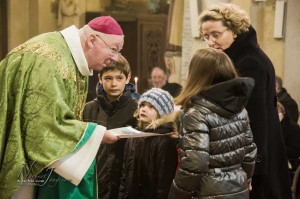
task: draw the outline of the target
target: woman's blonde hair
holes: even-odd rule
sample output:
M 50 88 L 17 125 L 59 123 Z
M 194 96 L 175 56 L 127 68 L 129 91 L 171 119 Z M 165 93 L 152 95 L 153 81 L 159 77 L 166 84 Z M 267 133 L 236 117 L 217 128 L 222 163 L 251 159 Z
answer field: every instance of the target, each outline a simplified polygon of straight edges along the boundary
M 234 32 L 237 35 L 242 33 L 247 32 L 250 26 L 250 19 L 248 15 L 244 10 L 240 9 L 237 5 L 228 3 L 222 3 L 216 5 L 209 9 L 204 11 L 200 14 L 198 22 L 200 27 L 200 32 L 202 32 L 202 24 L 207 21 L 222 21 L 223 25 Z
M 190 107 L 192 98 L 196 95 L 203 90 L 208 89 L 211 85 L 232 79 L 238 76 L 233 64 L 229 57 L 224 53 L 222 51 L 216 50 L 212 48 L 208 48 L 202 49 L 196 51 L 190 63 L 188 76 L 186 84 L 183 88 L 179 96 L 174 99 L 175 104 L 180 105 L 185 109 Z

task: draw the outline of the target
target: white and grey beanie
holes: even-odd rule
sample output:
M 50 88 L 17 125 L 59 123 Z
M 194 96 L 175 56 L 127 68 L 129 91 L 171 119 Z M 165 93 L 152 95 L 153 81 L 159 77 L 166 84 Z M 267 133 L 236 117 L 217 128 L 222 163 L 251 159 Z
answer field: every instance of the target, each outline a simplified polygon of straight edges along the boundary
M 173 99 L 169 92 L 159 88 L 152 88 L 146 92 L 140 97 L 138 105 L 141 106 L 139 105 L 143 102 L 148 102 L 152 104 L 156 109 L 161 117 L 166 114 L 168 114 L 174 111 L 174 108 Z

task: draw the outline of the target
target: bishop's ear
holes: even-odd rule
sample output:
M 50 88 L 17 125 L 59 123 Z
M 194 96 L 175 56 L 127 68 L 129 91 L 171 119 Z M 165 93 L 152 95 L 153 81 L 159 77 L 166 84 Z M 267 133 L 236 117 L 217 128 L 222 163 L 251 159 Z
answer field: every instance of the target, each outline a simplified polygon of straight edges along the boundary
M 93 48 L 96 44 L 97 40 L 97 36 L 92 34 L 88 36 L 87 41 L 87 45 L 89 48 Z

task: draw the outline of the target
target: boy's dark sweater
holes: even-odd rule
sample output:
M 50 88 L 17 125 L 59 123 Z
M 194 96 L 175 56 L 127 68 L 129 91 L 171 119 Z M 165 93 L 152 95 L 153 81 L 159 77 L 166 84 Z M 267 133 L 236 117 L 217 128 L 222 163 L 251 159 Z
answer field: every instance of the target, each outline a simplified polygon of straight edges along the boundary
M 105 92 L 101 84 L 97 89 L 97 98 L 86 104 L 83 113 L 83 120 L 86 122 L 93 122 L 106 127 L 109 129 L 130 126 L 136 127 L 136 119 L 132 116 L 137 108 L 137 101 L 131 97 L 131 92 L 126 86 L 124 91 L 118 100 L 111 103 L 107 100 Z M 98 188 L 98 198 L 106 198 L 113 199 L 118 197 L 118 192 L 121 174 L 122 167 L 124 146 L 127 139 L 122 139 L 113 144 L 101 144 L 97 156 L 97 166 Z

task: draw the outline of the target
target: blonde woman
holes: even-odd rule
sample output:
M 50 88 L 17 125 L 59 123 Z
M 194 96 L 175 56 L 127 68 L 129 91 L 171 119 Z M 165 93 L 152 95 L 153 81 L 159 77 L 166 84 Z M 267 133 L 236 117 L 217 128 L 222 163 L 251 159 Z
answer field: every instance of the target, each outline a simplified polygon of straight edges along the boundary
M 236 5 L 232 4 L 219 4 L 211 8 L 202 12 L 199 18 L 200 31 L 204 39 L 210 47 L 224 51 L 232 60 L 240 76 L 245 77 L 252 77 L 255 81 L 255 85 L 246 107 L 249 114 L 251 128 L 254 136 L 254 140 L 258 148 L 256 166 L 252 183 L 253 189 L 250 193 L 251 199 L 263 199 L 267 198 L 276 199 L 287 199 L 291 198 L 291 189 L 284 144 L 277 112 L 276 108 L 275 75 L 273 64 L 257 43 L 257 38 L 255 29 L 251 26 L 248 14 Z

